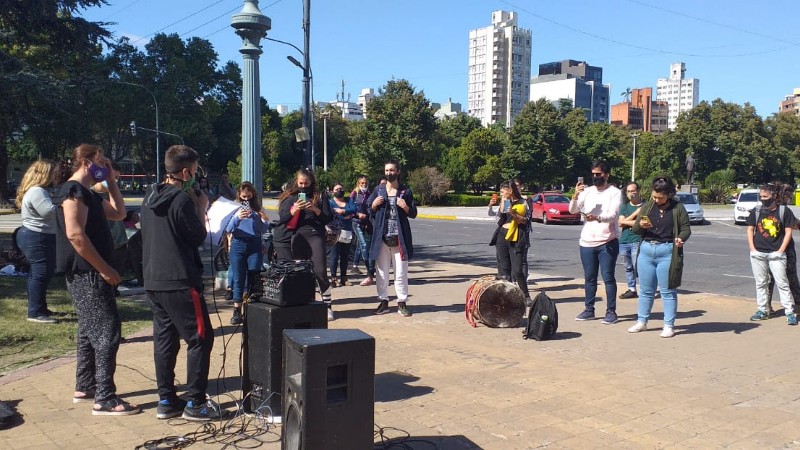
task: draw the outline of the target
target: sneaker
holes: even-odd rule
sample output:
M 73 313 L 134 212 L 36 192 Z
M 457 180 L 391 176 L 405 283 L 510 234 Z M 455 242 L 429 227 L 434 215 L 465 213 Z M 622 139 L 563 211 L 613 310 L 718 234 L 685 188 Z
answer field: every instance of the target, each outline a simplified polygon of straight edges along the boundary
M 327 310 L 327 319 L 329 322 L 335 320 L 335 316 L 333 310 L 332 312 L 332 308 L 328 307 Z
M 382 315 L 390 312 L 390 309 L 388 305 L 388 300 L 381 300 L 379 305 L 375 311 L 374 312 L 375 315 Z
M 38 316 L 33 317 L 29 317 L 28 316 L 27 321 L 31 322 L 40 323 L 54 324 L 58 323 L 58 320 L 50 316 L 44 315 L 40 315 Z
M 673 327 L 669 326 L 664 326 L 660 335 L 660 337 L 665 338 L 670 338 L 674 336 L 675 335 Z
M 343 279 L 339 281 L 339 286 L 352 286 L 352 282 L 351 282 L 347 279 Z
M 766 312 L 759 310 L 753 315 L 750 318 L 751 321 L 756 321 L 765 320 L 769 318 L 769 314 Z
M 227 289 L 225 295 L 224 299 L 227 301 L 231 301 L 233 300 L 233 296 L 232 289 Z
M 607 311 L 603 320 L 602 321 L 603 324 L 607 325 L 616 323 L 618 320 L 618 318 L 615 312 L 611 311 Z
M 661 294 L 660 291 L 657 290 L 654 295 L 654 298 L 657 299 L 657 298 L 661 298 Z
M 239 325 L 243 323 L 243 321 L 240 308 L 235 308 L 231 317 L 230 322 L 231 325 Z
M 330 282 L 330 287 L 333 288 L 338 287 L 336 279 L 331 279 Z
M 405 302 L 398 302 L 398 313 L 403 317 L 409 317 L 413 315 L 407 307 Z
M 575 319 L 575 320 L 579 321 L 583 321 L 592 320 L 595 318 L 594 311 L 584 310 L 583 312 L 578 315 Z
M 350 268 L 350 273 L 362 275 L 362 271 L 356 266 L 354 266 Z
M 370 286 L 375 284 L 373 278 L 371 277 L 367 277 L 358 284 L 361 286 Z
M 183 410 L 182 418 L 190 421 L 201 422 L 220 419 L 219 406 L 209 400 L 202 403 L 196 403 L 190 399 Z
M 619 296 L 619 299 L 627 299 L 638 298 L 638 293 L 635 291 L 629 290 Z
M 157 419 L 168 419 L 177 417 L 182 415 L 187 402 L 179 398 L 172 399 L 163 399 L 158 402 L 156 414 Z
M 647 329 L 647 325 L 646 322 L 638 321 L 626 331 L 630 333 L 637 333 L 643 331 Z
M 798 324 L 798 321 L 795 313 L 790 313 L 786 315 L 787 322 L 789 326 L 790 325 L 793 326 Z

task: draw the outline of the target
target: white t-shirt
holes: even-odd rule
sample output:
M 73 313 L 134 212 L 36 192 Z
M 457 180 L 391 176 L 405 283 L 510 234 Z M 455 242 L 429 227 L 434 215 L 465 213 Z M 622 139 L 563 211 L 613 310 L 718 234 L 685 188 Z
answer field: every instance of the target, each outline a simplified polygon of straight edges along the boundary
M 586 221 L 582 230 L 579 243 L 583 247 L 597 247 L 619 237 L 618 217 L 621 204 L 621 190 L 611 185 L 599 192 L 596 186 L 588 187 L 578 196 L 577 200 L 571 200 L 569 207 L 570 213 L 582 212 L 600 217 L 600 221 Z

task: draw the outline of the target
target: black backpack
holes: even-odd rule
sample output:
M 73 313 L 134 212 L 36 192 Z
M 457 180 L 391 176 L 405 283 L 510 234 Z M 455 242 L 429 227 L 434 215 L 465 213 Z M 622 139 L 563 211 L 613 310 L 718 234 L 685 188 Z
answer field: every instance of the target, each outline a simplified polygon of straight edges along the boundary
M 539 341 L 550 339 L 556 333 L 558 326 L 558 314 L 556 304 L 542 291 L 534 298 L 533 303 L 530 307 L 528 313 L 528 321 L 523 334 L 523 339 L 533 339 Z

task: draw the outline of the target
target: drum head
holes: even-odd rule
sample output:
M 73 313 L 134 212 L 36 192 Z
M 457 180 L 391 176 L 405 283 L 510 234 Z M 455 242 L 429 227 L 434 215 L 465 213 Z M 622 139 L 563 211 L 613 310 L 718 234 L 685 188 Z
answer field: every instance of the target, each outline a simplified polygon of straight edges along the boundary
M 485 287 L 481 293 L 478 302 L 476 310 L 478 319 L 488 327 L 501 327 L 503 328 L 519 326 L 524 315 L 525 311 L 525 305 L 523 293 L 518 286 L 510 282 L 497 280 Z

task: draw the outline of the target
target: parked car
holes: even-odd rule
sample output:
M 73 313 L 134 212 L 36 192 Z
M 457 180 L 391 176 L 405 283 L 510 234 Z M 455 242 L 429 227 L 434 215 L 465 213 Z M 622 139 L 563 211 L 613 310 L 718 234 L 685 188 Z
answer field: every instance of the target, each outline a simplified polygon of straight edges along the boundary
M 560 192 L 543 192 L 535 195 L 531 200 L 532 212 L 533 220 L 540 221 L 544 224 L 555 223 L 571 223 L 575 224 L 580 223 L 581 218 L 579 213 L 571 214 L 569 210 L 570 199 Z
M 740 191 L 734 204 L 734 210 L 733 214 L 734 222 L 738 224 L 746 222 L 751 210 L 760 206 L 759 191 L 758 189 L 744 189 Z
M 680 192 L 675 194 L 674 198 L 683 204 L 689 216 L 690 223 L 695 224 L 702 224 L 704 221 L 704 211 L 700 203 L 696 194 Z

